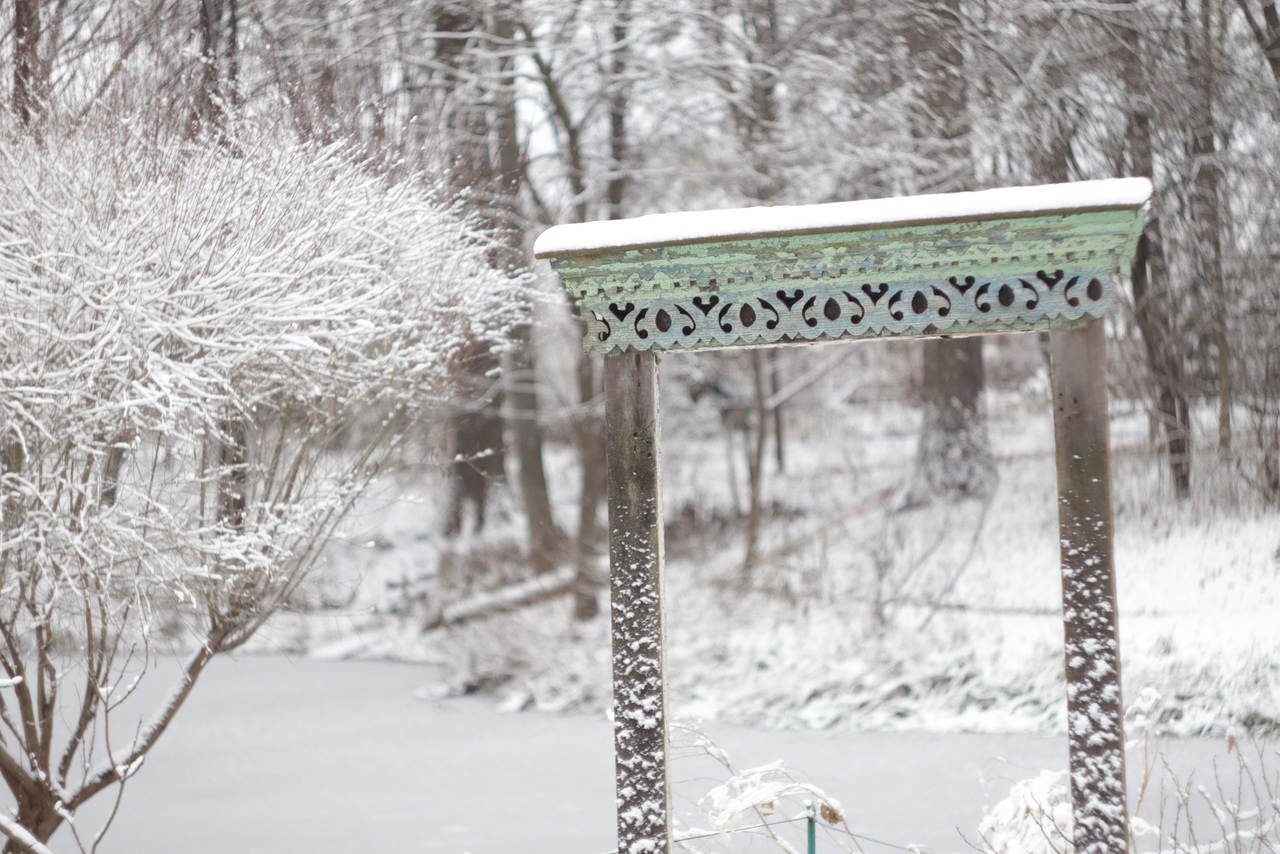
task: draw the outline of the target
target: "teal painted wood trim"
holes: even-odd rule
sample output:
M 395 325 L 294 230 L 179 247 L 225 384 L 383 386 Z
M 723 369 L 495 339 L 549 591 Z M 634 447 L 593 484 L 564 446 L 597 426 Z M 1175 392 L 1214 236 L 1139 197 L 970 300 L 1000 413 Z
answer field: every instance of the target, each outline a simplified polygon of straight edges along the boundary
M 549 258 L 588 324 L 584 348 L 614 354 L 630 349 L 657 350 L 724 348 L 876 337 L 986 334 L 1055 327 L 1105 315 L 1114 301 L 1113 271 L 1131 258 L 1146 218 L 1140 209 L 1113 210 L 972 220 L 604 251 Z

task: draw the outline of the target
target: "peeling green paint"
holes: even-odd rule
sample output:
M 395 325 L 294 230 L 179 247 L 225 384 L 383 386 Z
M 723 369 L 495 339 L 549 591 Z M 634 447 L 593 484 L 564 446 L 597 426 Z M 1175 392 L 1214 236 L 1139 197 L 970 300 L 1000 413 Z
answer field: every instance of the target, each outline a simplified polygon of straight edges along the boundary
M 724 348 L 874 337 L 987 334 L 1071 325 L 1106 314 L 1113 302 L 1113 273 L 1131 258 L 1146 218 L 1140 208 L 1126 208 L 952 221 L 807 234 L 778 235 L 555 255 L 549 258 L 588 324 L 584 348 L 614 354 L 630 349 L 655 350 Z

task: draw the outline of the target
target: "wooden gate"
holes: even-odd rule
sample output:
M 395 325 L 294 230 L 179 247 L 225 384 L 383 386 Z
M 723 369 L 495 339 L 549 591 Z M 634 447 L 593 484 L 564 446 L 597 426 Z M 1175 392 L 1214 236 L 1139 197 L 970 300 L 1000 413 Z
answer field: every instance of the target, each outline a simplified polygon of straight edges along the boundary
M 1114 271 L 1130 262 L 1143 227 L 1152 185 L 1145 178 L 1111 180 L 835 204 L 657 215 L 628 220 L 556 226 L 539 237 L 534 254 L 549 260 L 586 320 L 585 350 L 604 352 L 618 835 L 620 853 L 670 852 L 671 822 L 663 598 L 663 551 L 657 358 L 659 352 L 815 343 L 864 338 L 943 337 L 1050 329 L 1072 799 L 1076 850 L 1082 854 L 1125 852 L 1128 836 L 1114 567 L 1104 316 L 1114 302 Z

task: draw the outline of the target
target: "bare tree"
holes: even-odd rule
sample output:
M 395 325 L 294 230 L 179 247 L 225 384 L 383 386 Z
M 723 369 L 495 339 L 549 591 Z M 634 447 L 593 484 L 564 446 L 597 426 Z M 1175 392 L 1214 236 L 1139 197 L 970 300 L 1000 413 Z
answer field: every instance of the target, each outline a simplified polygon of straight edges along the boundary
M 203 130 L 212 128 L 225 135 L 230 114 L 236 109 L 238 102 L 239 52 L 239 15 L 238 0 L 197 0 L 197 26 L 200 43 L 198 85 L 188 124 L 188 136 L 194 136 Z
M 733 144 L 744 156 L 741 191 L 745 201 L 752 204 L 770 203 L 786 188 L 777 138 L 782 129 L 782 109 L 777 92 L 786 66 L 793 61 L 809 27 L 807 8 L 798 22 L 789 22 L 799 31 L 785 32 L 782 11 L 774 0 L 746 0 L 711 6 L 701 22 L 712 50 L 704 60 L 704 70 L 719 91 Z M 781 414 L 767 411 L 766 402 L 776 383 L 761 351 L 753 350 L 746 356 L 750 371 L 749 418 L 740 423 L 747 431 L 747 501 L 741 583 L 749 583 L 759 557 L 759 540 L 762 523 L 766 449 L 771 427 L 777 430 Z
M 549 572 L 557 566 L 564 556 L 567 539 L 555 519 L 550 500 L 543 458 L 543 430 L 540 418 L 535 340 L 530 326 L 516 330 L 516 340 L 521 341 L 508 368 L 508 406 L 515 415 L 514 431 L 521 491 L 529 533 L 530 562 L 535 572 Z M 497 148 L 496 185 L 499 205 L 507 220 L 504 229 L 511 251 L 509 263 L 516 264 L 524 262 L 525 223 L 519 212 L 519 196 L 523 175 L 516 109 L 513 45 L 518 24 L 518 4 L 498 2 L 492 11 L 492 33 L 500 49 L 496 57 L 494 140 Z
M 41 0 L 15 0 L 13 22 L 13 55 L 12 100 L 13 108 L 19 119 L 25 125 L 30 125 L 38 113 L 41 96 L 42 84 L 45 78 L 40 57 L 41 29 Z
M 636 78 L 632 0 L 613 0 L 591 6 L 567 4 L 539 9 L 520 4 L 515 20 L 517 34 L 534 70 L 533 88 L 526 96 L 535 115 L 534 125 L 548 130 L 553 144 L 548 151 L 528 156 L 539 164 L 525 163 L 522 187 L 536 218 L 548 224 L 562 218 L 580 222 L 594 217 L 619 218 L 626 215 L 633 144 L 628 124 L 633 84 Z M 604 539 L 599 520 L 605 492 L 601 373 L 598 359 L 579 352 L 575 357 L 575 401 L 570 420 L 581 472 L 577 527 L 571 555 L 576 571 L 575 614 L 583 620 L 596 615 L 599 592 L 604 586 L 594 567 Z
M 949 494 L 984 496 L 993 488 L 995 471 L 980 402 L 984 379 L 981 337 L 930 340 L 924 343 L 921 388 L 924 416 L 917 451 L 916 468 L 908 500 L 914 503 Z M 961 13 L 959 0 L 932 0 L 911 5 L 903 24 L 918 96 L 912 110 L 912 131 L 918 154 L 929 171 L 921 176 L 921 189 L 974 190 L 974 166 L 969 147 L 970 122 L 967 105 Z
M 1257 45 L 1269 67 L 1276 83 L 1280 85 L 1280 13 L 1274 0 L 1262 0 L 1260 21 L 1250 0 L 1237 0 L 1251 33 L 1255 38 Z
M 486 78 L 473 55 L 476 40 L 484 37 L 483 22 L 472 5 L 446 3 L 434 11 L 436 75 L 442 116 L 441 124 L 450 167 L 447 172 L 451 193 L 467 197 L 479 216 L 487 215 L 492 230 L 510 229 L 512 224 L 500 221 L 492 207 L 500 193 L 496 186 L 489 142 L 490 122 L 485 100 L 474 93 Z M 504 396 L 496 356 L 475 360 L 472 373 L 460 390 L 464 394 L 452 408 L 448 418 L 452 442 L 451 495 L 445 533 L 451 536 L 462 532 L 464 504 L 471 503 L 475 507 L 476 531 L 484 525 L 488 481 L 505 476 L 504 422 L 502 415 Z
M 471 357 L 470 341 L 495 341 L 519 319 L 515 280 L 489 265 L 490 242 L 474 225 L 433 203 L 418 183 L 393 184 L 362 172 L 342 153 L 270 139 L 238 139 L 235 152 L 145 141 L 144 135 L 104 117 L 73 131 L 46 126 L 44 145 L 6 127 L 0 173 L 0 240 L 9 248 L 0 258 L 0 446 L 4 448 L 0 487 L 0 773 L 15 801 L 17 823 L 42 843 L 90 798 L 123 787 L 180 710 L 210 659 L 243 645 L 272 614 L 288 605 L 341 522 Z M 160 620 L 177 620 L 191 648 L 169 697 L 146 719 L 129 721 L 121 707 L 146 672 Z M 5 851 L 24 850 L 12 837 Z M 86 850 L 98 841 L 76 836 Z
M 1130 274 L 1134 297 L 1134 318 L 1141 332 L 1155 391 L 1156 407 L 1176 494 L 1182 499 L 1190 496 L 1191 448 L 1190 410 L 1186 393 L 1185 370 L 1171 315 L 1172 301 L 1161 237 L 1162 226 L 1158 215 L 1152 217 L 1140 241 Z M 1132 174 L 1154 178 L 1154 158 L 1150 108 L 1150 80 L 1147 74 L 1143 11 L 1133 4 L 1127 11 L 1121 38 L 1123 77 L 1128 97 L 1128 151 Z
M 1214 370 L 1217 382 L 1219 451 L 1227 455 L 1232 451 L 1232 349 L 1228 328 L 1229 296 L 1223 268 L 1222 167 L 1219 158 L 1217 107 L 1219 66 L 1218 43 L 1223 33 L 1211 0 L 1200 0 L 1194 21 L 1183 21 L 1184 45 L 1187 61 L 1196 65 L 1191 74 L 1194 81 L 1193 119 L 1189 140 L 1191 199 L 1189 212 L 1195 235 L 1193 257 L 1197 290 L 1207 303 L 1214 354 Z

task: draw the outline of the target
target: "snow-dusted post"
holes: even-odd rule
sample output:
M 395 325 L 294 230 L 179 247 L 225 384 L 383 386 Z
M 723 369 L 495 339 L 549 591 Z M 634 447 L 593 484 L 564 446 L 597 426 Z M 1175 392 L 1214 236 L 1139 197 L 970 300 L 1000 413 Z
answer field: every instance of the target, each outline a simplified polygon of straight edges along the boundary
M 662 533 L 658 477 L 656 353 L 667 351 L 814 343 L 861 338 L 963 336 L 1052 329 L 1053 335 L 1064 606 L 1076 845 L 1080 853 L 1122 852 L 1127 842 L 1113 570 L 1103 317 L 1114 301 L 1114 271 L 1129 264 L 1142 230 L 1152 185 L 1145 178 L 797 207 L 672 214 L 556 227 L 540 236 L 534 254 L 549 259 L 587 322 L 584 349 L 605 353 L 617 759 L 620 852 L 670 850 L 662 628 Z
M 653 352 L 631 351 L 605 359 L 605 423 L 611 581 L 611 620 L 618 842 L 619 854 L 670 851 L 670 798 L 668 734 L 664 668 L 665 663 L 663 601 L 663 532 L 660 483 L 660 438 L 657 357 Z
M 1101 320 L 1079 328 L 1055 330 L 1051 333 L 1051 367 L 1059 504 L 1060 539 L 1074 845 L 1078 854 L 1112 854 L 1127 851 L 1128 825 L 1125 791 L 1123 722 L 1113 546 L 1113 525 L 1105 332 Z

